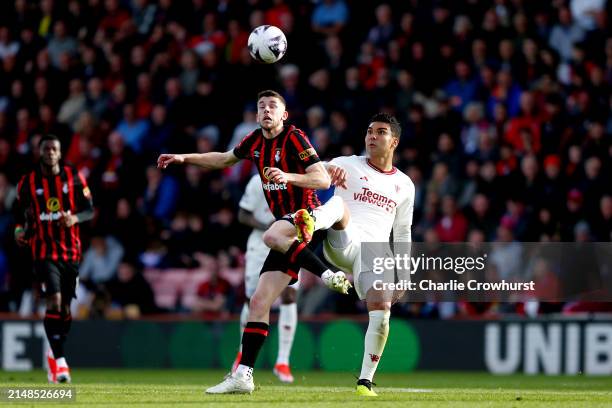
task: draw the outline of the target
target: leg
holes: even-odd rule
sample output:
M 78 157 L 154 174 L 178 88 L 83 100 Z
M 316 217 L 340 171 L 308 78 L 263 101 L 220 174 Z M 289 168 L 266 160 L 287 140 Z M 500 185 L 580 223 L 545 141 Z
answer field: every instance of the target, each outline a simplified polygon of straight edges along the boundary
M 44 320 L 44 325 L 47 338 L 55 359 L 64 357 L 63 341 L 62 337 L 63 329 L 63 321 L 61 313 L 62 296 L 60 292 L 57 292 L 46 295 L 46 312 Z
M 278 220 L 271 225 L 263 234 L 262 238 L 267 247 L 282 253 L 286 253 L 289 249 L 294 241 L 296 240 L 297 236 L 295 228 L 292 223 L 286 220 Z
M 55 359 L 64 358 L 63 335 L 62 305 L 61 274 L 59 269 L 60 265 L 58 263 L 50 261 L 37 261 L 35 264 L 35 271 L 38 278 L 44 285 L 43 287 L 45 295 L 46 309 L 44 324 L 46 334 Z
M 66 302 L 64 298 L 62 298 L 62 302 L 61 313 L 63 324 L 63 340 L 65 341 L 67 337 L 71 327 L 72 321 L 72 317 L 70 307 L 70 301 Z
M 63 352 L 63 348 L 70 330 L 72 322 L 72 318 L 70 309 L 72 298 L 75 297 L 78 277 L 78 265 L 71 263 L 59 263 L 57 268 L 61 268 L 61 277 L 60 281 L 61 293 L 61 305 L 60 309 L 61 321 L 61 330 L 60 339 L 62 346 L 62 356 L 56 356 L 56 367 L 57 381 L 63 383 L 71 383 L 70 371 Z
M 320 277 L 328 288 L 346 294 L 351 287 L 350 283 L 346 278 L 343 272 L 332 272 L 321 259 L 308 247 L 306 242 L 300 242 L 296 237 L 296 231 L 294 226 L 287 218 L 276 222 L 264 233 L 263 239 L 267 246 L 276 251 L 285 254 L 288 258 L 289 264 L 293 266 L 296 270 L 303 268 Z
M 245 327 L 242 340 L 242 355 L 239 367 L 237 369 L 237 374 L 246 371 L 252 372 L 258 354 L 268 334 L 269 313 L 271 305 L 284 289 L 291 280 L 291 276 L 279 271 L 270 271 L 262 273 L 260 277 L 257 287 L 253 296 L 250 301 L 248 321 Z
M 268 334 L 269 311 L 272 304 L 291 280 L 290 276 L 283 272 L 277 271 L 268 271 L 261 274 L 254 294 L 250 301 L 249 310 L 249 317 L 243 333 L 242 342 L 242 355 L 240 363 L 234 373 L 219 384 L 206 390 L 207 393 L 214 394 L 239 393 L 250 393 L 255 389 L 252 373 L 257 356 Z
M 249 310 L 249 299 L 247 299 L 243 305 L 240 315 L 240 336 L 241 338 L 245 327 L 248 320 Z M 239 352 L 243 351 L 242 350 L 242 345 L 240 344 L 239 348 Z
M 57 361 L 55 356 L 61 353 L 63 354 L 63 349 L 61 339 L 60 339 L 63 320 L 61 318 L 61 293 L 55 293 L 50 295 L 46 296 L 45 300 L 46 304 L 46 311 L 44 319 L 44 325 L 45 331 L 50 348 L 48 350 L 46 354 L 48 370 L 47 374 L 48 378 L 48 382 L 52 384 L 57 383 Z
M 242 339 L 245 327 L 247 323 L 248 317 L 249 312 L 248 299 L 243 305 L 240 315 L 240 327 L 239 325 L 240 338 Z M 242 342 L 240 342 L 237 354 L 233 363 L 232 366 L 231 372 L 234 373 L 240 363 L 242 356 Z
M 365 337 L 364 346 L 364 352 L 361 373 L 359 379 L 357 392 L 361 395 L 375 396 L 376 395 L 371 389 L 371 384 L 380 359 L 382 355 L 387 339 L 389 330 L 389 321 L 391 302 L 369 301 L 367 305 L 369 316 L 369 322 Z M 368 295 L 374 290 L 370 289 Z M 361 388 L 365 386 L 368 390 Z
M 70 298 L 68 297 L 62 296 L 61 315 L 61 332 L 60 339 L 62 346 L 62 353 L 72 322 L 72 317 L 70 311 Z M 71 382 L 70 371 L 64 355 L 63 353 L 61 357 L 56 357 L 56 369 L 57 381 L 62 383 Z
M 242 339 L 243 333 L 248 320 L 250 298 L 254 295 L 263 265 L 269 254 L 270 250 L 264 245 L 262 241 L 258 240 L 256 244 L 250 243 L 247 247 L 247 251 L 245 257 L 245 271 L 244 282 L 246 299 L 241 310 L 240 317 L 240 339 Z M 232 372 L 235 372 L 240 362 L 242 355 L 242 343 L 240 340 L 238 351 L 234 362 L 232 366 Z
M 289 383 L 293 382 L 293 377 L 290 371 L 289 363 L 289 359 L 294 339 L 297 323 L 297 290 L 292 287 L 288 287 L 281 293 L 281 302 L 278 322 L 279 344 L 277 359 L 274 369 L 274 373 L 278 376 L 281 381 Z

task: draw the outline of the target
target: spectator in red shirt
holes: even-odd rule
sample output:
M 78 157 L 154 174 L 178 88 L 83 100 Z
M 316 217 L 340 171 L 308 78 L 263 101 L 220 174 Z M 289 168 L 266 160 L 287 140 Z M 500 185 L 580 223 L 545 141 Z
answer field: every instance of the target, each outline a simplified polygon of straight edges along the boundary
M 220 276 L 218 270 L 215 266 L 212 270 L 210 279 L 201 283 L 198 287 L 197 292 L 198 297 L 194 303 L 193 309 L 197 312 L 216 317 L 229 314 L 228 301 L 231 297 L 232 293 L 232 288 L 229 282 Z
M 534 95 L 530 92 L 526 91 L 521 94 L 520 103 L 521 112 L 519 116 L 511 120 L 505 136 L 506 141 L 512 145 L 516 151 L 522 154 L 527 153 L 533 153 L 537 154 L 540 150 L 541 128 L 541 119 L 536 113 Z
M 458 211 L 455 200 L 452 196 L 445 196 L 442 200 L 442 217 L 437 224 L 435 228 L 441 242 L 460 242 L 465 240 L 468 228 L 468 224 L 466 219 L 461 212 Z

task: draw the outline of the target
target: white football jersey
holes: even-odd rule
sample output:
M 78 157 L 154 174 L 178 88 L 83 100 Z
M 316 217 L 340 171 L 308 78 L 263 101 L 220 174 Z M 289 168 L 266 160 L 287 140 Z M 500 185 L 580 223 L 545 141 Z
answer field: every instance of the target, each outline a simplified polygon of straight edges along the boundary
M 329 163 L 344 168 L 347 173 L 347 189 L 336 187 L 334 194 L 342 198 L 350 210 L 351 222 L 361 231 L 361 242 L 387 242 L 393 229 L 393 242 L 407 242 L 411 240 L 411 230 L 415 192 L 414 184 L 408 176 L 395 168 L 388 172 L 383 172 L 371 164 L 365 156 L 353 156 L 336 157 Z
M 263 191 L 259 175 L 254 175 L 247 184 L 244 195 L 242 197 L 239 203 L 240 208 L 251 212 L 257 221 L 265 225 L 269 224 L 275 220 L 275 218 L 270 210 Z M 262 240 L 263 231 L 255 229 L 252 230 L 247 242 L 247 250 L 253 250 L 262 251 L 267 253 L 268 248 Z

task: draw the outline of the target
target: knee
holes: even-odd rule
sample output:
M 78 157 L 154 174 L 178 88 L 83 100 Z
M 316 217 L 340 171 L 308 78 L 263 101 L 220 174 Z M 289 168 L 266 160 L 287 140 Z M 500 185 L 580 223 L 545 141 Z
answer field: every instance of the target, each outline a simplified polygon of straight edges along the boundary
M 277 241 L 277 237 L 271 229 L 267 229 L 263 234 L 262 238 L 265 244 L 268 248 L 274 249 L 276 248 L 278 243 Z
M 262 238 L 267 247 L 279 251 L 284 252 L 288 249 L 295 238 L 295 229 L 291 224 L 284 222 L 280 226 L 277 222 L 272 225 L 269 229 L 264 232 Z M 287 224 L 286 226 L 283 224 Z
M 249 316 L 252 317 L 260 318 L 264 316 L 268 313 L 269 309 L 269 305 L 267 303 L 265 296 L 261 296 L 256 293 L 251 297 L 249 304 Z
M 274 250 L 278 250 L 286 245 L 289 240 L 283 233 L 283 231 L 273 226 L 268 229 L 264 233 L 262 238 L 266 246 Z

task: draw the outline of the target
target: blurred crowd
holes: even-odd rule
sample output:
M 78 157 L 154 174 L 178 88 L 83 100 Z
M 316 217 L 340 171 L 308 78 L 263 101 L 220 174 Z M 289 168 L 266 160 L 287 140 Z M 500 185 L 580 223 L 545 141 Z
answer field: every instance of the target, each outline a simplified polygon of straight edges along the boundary
M 305 130 L 323 159 L 362 152 L 367 118 L 379 111 L 394 113 L 404 127 L 395 165 L 411 177 L 416 187 L 413 239 L 429 241 L 610 241 L 612 228 L 612 94 L 612 35 L 609 24 L 611 1 L 599 0 L 397 0 L 361 2 L 356 0 L 14 0 L 0 5 L 0 310 L 23 310 L 22 293 L 31 286 L 31 270 L 13 243 L 12 209 L 17 181 L 38 160 L 37 140 L 48 132 L 61 138 L 65 160 L 77 166 L 90 184 L 97 211 L 97 218 L 85 232 L 87 247 L 82 265 L 81 316 L 137 315 L 162 311 L 222 314 L 235 312 L 243 300 L 242 273 L 247 229 L 237 222 L 237 203 L 253 169 L 249 162 L 215 173 L 188 166 L 157 170 L 154 160 L 162 152 L 201 152 L 230 149 L 255 126 L 255 97 L 258 90 L 275 88 L 286 98 L 291 122 Z M 277 25 L 288 35 L 288 54 L 276 65 L 259 65 L 250 58 L 246 45 L 250 29 L 262 24 Z M 306 276 L 301 310 L 314 314 L 323 311 L 356 312 L 356 299 L 340 299 L 320 291 L 315 281 Z M 454 305 L 404 305 L 406 314 L 451 316 L 480 309 Z M 189 273 L 202 279 L 173 279 L 173 273 Z

